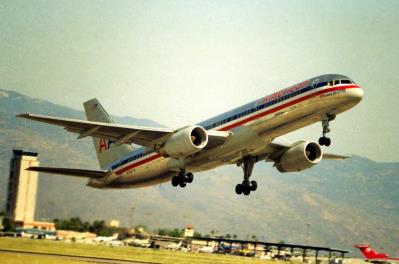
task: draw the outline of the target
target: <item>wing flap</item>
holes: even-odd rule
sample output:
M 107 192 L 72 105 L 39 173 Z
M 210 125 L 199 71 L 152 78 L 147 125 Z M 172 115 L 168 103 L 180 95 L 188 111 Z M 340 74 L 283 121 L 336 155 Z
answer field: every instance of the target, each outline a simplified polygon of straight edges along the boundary
M 104 177 L 108 175 L 109 173 L 108 171 L 102 170 L 94 170 L 78 169 L 68 168 L 46 167 L 30 167 L 25 170 L 53 174 L 71 176 L 77 177 L 90 178 L 99 179 Z
M 206 130 L 208 137 L 208 143 L 205 148 L 206 149 L 210 149 L 223 145 L 233 133 L 229 131 L 224 131 L 208 130 L 207 132 Z

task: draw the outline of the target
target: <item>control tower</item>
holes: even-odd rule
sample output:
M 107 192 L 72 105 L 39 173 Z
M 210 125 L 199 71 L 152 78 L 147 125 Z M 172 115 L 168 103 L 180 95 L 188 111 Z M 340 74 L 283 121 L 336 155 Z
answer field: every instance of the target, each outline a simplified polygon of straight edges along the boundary
M 25 170 L 31 166 L 38 166 L 39 162 L 37 157 L 39 153 L 15 149 L 13 151 L 13 157 L 10 161 L 10 169 L 8 189 L 7 202 L 6 208 L 8 217 L 15 223 L 20 223 L 33 222 L 34 220 L 36 202 L 36 198 L 38 179 L 38 173 L 36 172 Z

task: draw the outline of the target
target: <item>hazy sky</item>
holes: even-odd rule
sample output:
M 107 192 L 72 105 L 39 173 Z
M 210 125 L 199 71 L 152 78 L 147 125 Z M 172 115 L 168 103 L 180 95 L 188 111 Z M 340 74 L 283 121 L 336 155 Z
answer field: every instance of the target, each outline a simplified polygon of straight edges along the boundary
M 305 79 L 324 73 L 341 73 L 349 76 L 365 89 L 365 97 L 358 107 L 341 115 L 331 124 L 333 144 L 332 152 L 361 155 L 380 161 L 399 161 L 398 142 L 399 115 L 398 111 L 399 55 L 399 1 L 216 1 L 60 1 L 32 1 L 0 0 L 0 88 L 13 90 L 81 110 L 83 101 L 97 97 L 110 113 L 151 119 L 175 128 L 200 121 Z M 289 136 L 292 141 L 303 138 L 317 140 L 321 133 L 321 124 L 316 125 Z

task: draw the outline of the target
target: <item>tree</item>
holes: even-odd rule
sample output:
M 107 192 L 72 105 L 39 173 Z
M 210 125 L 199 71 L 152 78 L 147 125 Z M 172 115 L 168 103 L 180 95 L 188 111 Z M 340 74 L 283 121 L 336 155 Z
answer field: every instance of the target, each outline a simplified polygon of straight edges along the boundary
M 6 217 L 4 218 L 3 219 L 3 223 L 2 223 L 4 231 L 14 231 L 15 229 L 14 223 L 12 222 L 10 218 Z
M 169 231 L 168 234 L 169 236 L 174 237 L 181 237 L 183 233 L 181 229 L 180 231 L 178 228 L 174 228 L 174 229 Z
M 91 232 L 98 234 L 99 234 L 101 230 L 103 230 L 106 226 L 105 227 L 105 222 L 102 220 L 95 220 L 91 226 L 90 231 Z
M 157 234 L 161 236 L 166 236 L 168 232 L 167 229 L 161 228 L 157 230 Z

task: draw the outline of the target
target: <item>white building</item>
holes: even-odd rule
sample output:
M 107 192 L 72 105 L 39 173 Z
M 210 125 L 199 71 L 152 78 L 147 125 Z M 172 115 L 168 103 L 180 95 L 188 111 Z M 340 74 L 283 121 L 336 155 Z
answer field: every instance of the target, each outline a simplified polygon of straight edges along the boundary
M 38 153 L 19 150 L 13 150 L 14 155 L 10 162 L 10 170 L 7 201 L 7 216 L 14 222 L 33 222 L 35 213 L 36 199 L 38 176 L 38 172 L 28 171 L 26 169 L 31 166 L 38 166 L 39 162 L 37 158 Z

